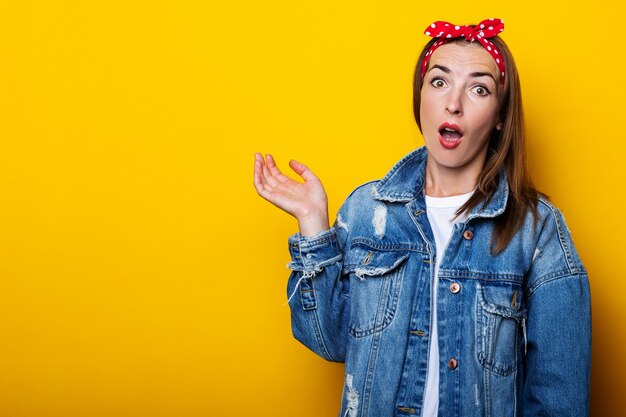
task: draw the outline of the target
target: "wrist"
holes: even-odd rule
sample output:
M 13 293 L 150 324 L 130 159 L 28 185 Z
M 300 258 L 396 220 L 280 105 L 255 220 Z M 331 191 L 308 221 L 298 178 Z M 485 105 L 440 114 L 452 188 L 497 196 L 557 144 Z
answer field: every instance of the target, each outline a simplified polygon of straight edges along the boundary
M 303 216 L 297 218 L 300 231 L 301 236 L 313 236 L 328 230 L 330 229 L 327 211 L 319 211 Z

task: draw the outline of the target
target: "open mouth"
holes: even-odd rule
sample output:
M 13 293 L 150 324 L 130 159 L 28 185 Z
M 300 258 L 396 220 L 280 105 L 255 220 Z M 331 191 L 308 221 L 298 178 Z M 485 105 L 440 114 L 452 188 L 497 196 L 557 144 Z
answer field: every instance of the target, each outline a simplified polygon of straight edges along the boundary
M 445 123 L 439 128 L 440 142 L 445 148 L 450 149 L 454 148 L 460 144 L 463 135 L 458 126 L 446 123 Z

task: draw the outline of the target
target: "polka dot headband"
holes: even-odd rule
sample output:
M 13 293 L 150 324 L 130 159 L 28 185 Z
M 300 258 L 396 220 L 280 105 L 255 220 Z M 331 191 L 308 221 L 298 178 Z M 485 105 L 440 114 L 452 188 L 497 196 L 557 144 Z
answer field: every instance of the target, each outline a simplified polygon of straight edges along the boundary
M 424 57 L 421 70 L 421 78 L 423 79 L 430 58 L 436 49 L 451 40 L 463 37 L 469 42 L 478 41 L 494 59 L 500 71 L 502 84 L 504 87 L 505 71 L 504 61 L 499 50 L 492 42 L 486 39 L 494 37 L 504 30 L 504 23 L 502 19 L 496 19 L 492 18 L 484 20 L 477 25 L 468 25 L 458 26 L 447 22 L 439 21 L 433 23 L 423 32 L 428 36 L 440 39 L 432 45 Z

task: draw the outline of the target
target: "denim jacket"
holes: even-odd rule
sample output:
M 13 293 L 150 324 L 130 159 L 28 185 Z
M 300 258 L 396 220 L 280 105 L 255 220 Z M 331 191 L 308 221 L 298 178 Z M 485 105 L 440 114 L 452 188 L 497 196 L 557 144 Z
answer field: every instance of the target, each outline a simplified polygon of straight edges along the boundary
M 530 213 L 505 250 L 495 256 L 490 253 L 490 242 L 495 219 L 504 212 L 509 190 L 504 178 L 490 202 L 472 209 L 465 222 L 456 224 L 440 264 L 437 301 L 430 297 L 435 257 L 434 238 L 425 212 L 424 179 L 427 151 L 422 147 L 405 156 L 383 179 L 360 186 L 345 200 L 332 229 L 312 237 L 290 236 L 291 272 L 288 287 L 294 337 L 328 361 L 345 362 L 345 379 L 340 416 L 357 417 L 421 416 L 427 369 L 432 303 L 437 302 L 440 361 L 439 370 L 439 416 L 450 417 L 564 416 L 579 417 L 588 416 L 591 342 L 590 295 L 587 276 L 560 211 L 543 198 L 539 200 L 537 222 Z

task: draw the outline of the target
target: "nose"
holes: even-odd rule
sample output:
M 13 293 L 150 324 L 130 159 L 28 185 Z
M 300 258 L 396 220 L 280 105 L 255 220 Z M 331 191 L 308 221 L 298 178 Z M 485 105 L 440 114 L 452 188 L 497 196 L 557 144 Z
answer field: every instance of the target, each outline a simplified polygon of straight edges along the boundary
M 451 114 L 459 116 L 462 115 L 462 91 L 457 91 L 452 88 L 448 95 L 446 105 L 446 111 Z

